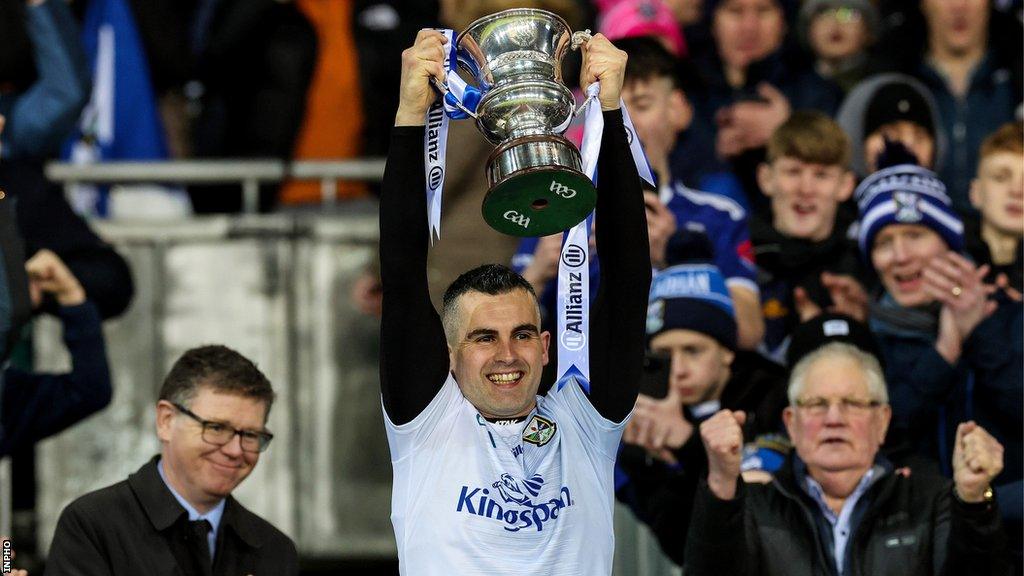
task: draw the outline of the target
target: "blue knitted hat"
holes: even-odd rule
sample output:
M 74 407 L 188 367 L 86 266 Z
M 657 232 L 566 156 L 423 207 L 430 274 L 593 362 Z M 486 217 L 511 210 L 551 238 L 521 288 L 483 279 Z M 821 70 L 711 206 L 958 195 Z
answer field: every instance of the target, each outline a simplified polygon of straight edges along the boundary
M 650 293 L 647 326 L 648 341 L 663 332 L 674 329 L 687 329 L 710 336 L 731 350 L 736 350 L 737 327 L 732 300 L 725 283 L 725 279 L 714 265 L 707 264 L 683 264 L 668 268 L 658 273 L 653 280 Z
M 855 192 L 860 215 L 858 238 L 859 247 L 864 258 L 870 261 L 870 251 L 876 236 L 885 226 L 892 224 L 919 224 L 927 227 L 939 234 L 951 250 L 958 252 L 962 251 L 964 244 L 962 221 L 953 209 L 944 185 L 932 171 L 913 164 L 901 164 L 877 171 L 860 183 Z

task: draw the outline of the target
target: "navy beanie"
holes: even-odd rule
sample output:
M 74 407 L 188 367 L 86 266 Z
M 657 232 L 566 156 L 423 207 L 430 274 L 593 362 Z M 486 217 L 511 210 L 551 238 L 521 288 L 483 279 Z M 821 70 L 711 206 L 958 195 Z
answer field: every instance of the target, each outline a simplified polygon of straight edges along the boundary
M 939 234 L 951 250 L 961 252 L 964 245 L 963 224 L 953 208 L 945 186 L 932 171 L 912 164 L 903 164 L 879 170 L 860 183 L 855 192 L 860 216 L 858 243 L 863 257 L 870 262 L 870 252 L 875 238 L 881 229 L 890 224 L 917 224 L 925 226 Z
M 731 350 L 736 350 L 737 328 L 733 304 L 723 277 L 716 266 L 708 264 L 683 264 L 668 268 L 658 273 L 652 281 L 647 320 L 648 341 L 663 332 L 674 329 L 687 329 L 710 336 Z

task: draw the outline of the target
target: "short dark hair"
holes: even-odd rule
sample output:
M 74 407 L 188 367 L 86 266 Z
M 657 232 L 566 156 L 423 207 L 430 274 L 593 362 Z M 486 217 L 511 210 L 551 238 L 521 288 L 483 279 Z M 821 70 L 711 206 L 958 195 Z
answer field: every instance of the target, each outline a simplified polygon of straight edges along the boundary
M 457 305 L 460 297 L 470 291 L 493 295 L 505 294 L 519 289 L 524 290 L 530 294 L 539 308 L 539 302 L 533 286 L 520 275 L 506 266 L 498 264 L 485 264 L 461 274 L 446 290 L 442 299 L 442 313 L 446 336 L 451 340 L 454 336 L 454 323 L 457 317 Z
M 668 78 L 672 83 L 673 88 L 689 93 L 699 87 L 699 75 L 688 59 L 675 56 L 657 39 L 651 36 L 618 39 L 614 42 L 615 46 L 628 54 L 625 73 L 625 84 L 659 78 Z
M 206 345 L 187 350 L 174 364 L 164 380 L 158 398 L 187 406 L 195 396 L 200 387 L 207 387 L 219 392 L 234 394 L 264 402 L 266 406 L 268 416 L 275 397 L 275 393 L 270 382 L 254 363 L 239 353 L 223 345 Z

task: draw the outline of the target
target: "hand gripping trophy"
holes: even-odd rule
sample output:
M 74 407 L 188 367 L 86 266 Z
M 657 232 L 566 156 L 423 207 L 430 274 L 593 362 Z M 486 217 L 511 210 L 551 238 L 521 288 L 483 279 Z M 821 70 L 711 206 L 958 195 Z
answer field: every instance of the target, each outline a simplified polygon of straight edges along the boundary
M 471 75 L 481 96 L 473 111 L 456 100 L 445 84 L 435 81 L 435 87 L 468 116 L 473 117 L 479 130 L 496 147 L 487 162 L 486 171 L 489 188 L 482 206 L 483 218 L 493 228 L 503 233 L 516 236 L 542 236 L 566 230 L 586 218 L 596 204 L 596 190 L 590 178 L 582 172 L 580 152 L 573 143 L 562 136 L 575 114 L 585 108 L 593 98 L 589 98 L 577 110 L 573 94 L 562 81 L 561 61 L 569 49 L 575 49 L 590 38 L 589 31 L 572 33 L 564 19 L 554 14 L 540 9 L 510 9 L 478 19 L 456 38 L 458 64 Z

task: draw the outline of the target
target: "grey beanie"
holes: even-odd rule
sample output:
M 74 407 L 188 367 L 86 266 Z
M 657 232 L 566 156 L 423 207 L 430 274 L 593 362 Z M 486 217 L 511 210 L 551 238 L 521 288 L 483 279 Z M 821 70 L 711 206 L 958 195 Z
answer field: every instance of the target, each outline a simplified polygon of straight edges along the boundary
M 847 8 L 859 12 L 863 19 L 867 31 L 871 39 L 878 40 L 880 33 L 880 19 L 877 9 L 870 0 L 805 0 L 800 9 L 798 19 L 798 34 L 800 40 L 805 46 L 809 46 L 809 26 L 812 18 L 826 10 L 836 8 Z

